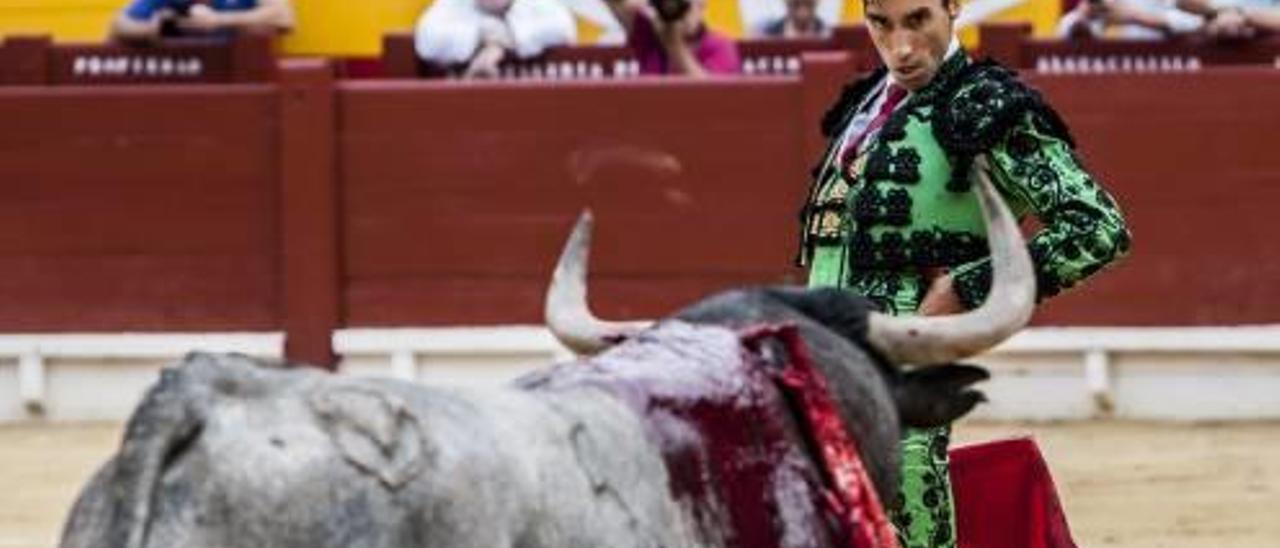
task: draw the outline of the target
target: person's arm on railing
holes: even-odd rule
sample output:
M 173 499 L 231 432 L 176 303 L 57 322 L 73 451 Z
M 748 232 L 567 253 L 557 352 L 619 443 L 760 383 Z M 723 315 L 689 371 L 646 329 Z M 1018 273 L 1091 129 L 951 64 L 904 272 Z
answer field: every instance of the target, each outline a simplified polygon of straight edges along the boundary
M 267 34 L 284 33 L 292 30 L 295 24 L 294 10 L 289 0 L 259 0 L 257 7 L 246 10 L 216 10 L 204 4 L 196 4 L 191 7 L 187 16 L 178 20 L 179 26 L 185 29 L 201 31 L 213 31 L 225 29 L 236 29 Z
M 1250 25 L 1262 29 L 1272 32 L 1280 32 L 1280 7 L 1275 7 L 1265 8 L 1258 7 L 1254 8 L 1241 8 L 1242 14 Z
M 1061 29 L 1060 34 L 1073 35 L 1077 29 L 1071 27 L 1088 24 L 1093 21 L 1099 21 L 1109 25 L 1135 25 L 1169 35 L 1196 31 L 1201 27 L 1201 19 L 1195 15 L 1170 7 L 1166 9 L 1155 9 L 1127 0 L 1101 0 L 1094 2 L 1081 2 L 1076 9 L 1063 18 L 1073 23 L 1070 27 Z
M 159 36 L 161 25 L 164 19 L 172 14 L 160 8 L 161 3 L 157 0 L 136 0 L 119 13 L 113 21 L 109 35 L 114 38 L 128 40 L 138 40 L 151 39 Z
M 1174 29 L 1169 20 L 1163 12 L 1154 11 L 1124 0 L 1107 0 L 1099 4 L 1105 6 L 1110 15 L 1106 19 L 1113 24 L 1129 24 L 1143 27 L 1168 34 L 1172 33 Z
M 671 74 L 676 74 L 704 78 L 708 73 L 696 56 L 685 38 L 683 29 L 678 24 L 670 23 L 656 28 L 660 41 L 667 54 Z
M 570 10 L 558 1 L 550 2 L 539 0 L 513 3 L 507 15 L 506 20 L 511 43 L 509 47 L 518 57 L 529 58 L 543 53 L 548 47 L 573 44 L 577 39 L 577 28 Z
M 1202 15 L 1206 21 L 1205 29 L 1209 35 L 1222 38 L 1249 38 L 1255 35 L 1258 29 L 1273 30 L 1280 29 L 1280 25 L 1277 25 L 1273 15 L 1265 13 L 1276 9 L 1247 8 L 1230 1 L 1216 0 L 1176 0 L 1177 6 L 1183 10 Z

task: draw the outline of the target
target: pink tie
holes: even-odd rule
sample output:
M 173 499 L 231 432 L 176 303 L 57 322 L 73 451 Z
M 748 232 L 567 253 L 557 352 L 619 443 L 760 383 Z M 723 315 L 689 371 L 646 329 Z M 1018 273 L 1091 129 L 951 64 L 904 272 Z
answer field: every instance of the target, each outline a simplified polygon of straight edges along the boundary
M 908 93 L 906 89 L 889 81 L 886 90 L 886 98 L 876 115 L 856 138 L 852 139 L 842 151 L 841 156 L 841 164 L 846 166 L 856 158 L 858 150 L 862 142 L 867 136 L 871 135 L 883 125 Z

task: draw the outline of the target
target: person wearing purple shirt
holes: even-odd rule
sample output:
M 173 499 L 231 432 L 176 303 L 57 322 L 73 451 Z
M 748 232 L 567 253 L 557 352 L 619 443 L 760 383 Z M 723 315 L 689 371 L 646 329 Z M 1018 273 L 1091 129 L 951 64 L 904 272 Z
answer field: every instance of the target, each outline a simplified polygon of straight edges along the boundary
M 182 35 L 221 34 L 239 30 L 268 33 L 277 33 L 290 31 L 294 24 L 294 14 L 290 0 L 132 0 L 112 23 L 111 36 L 118 39 L 131 40 L 147 40 L 174 34 Z
M 713 74 L 738 74 L 741 67 L 740 55 L 734 41 L 709 29 L 705 23 L 706 0 L 688 0 L 688 8 L 683 15 L 670 22 L 664 22 L 650 3 L 644 0 L 606 0 L 626 32 L 628 45 L 634 50 L 638 58 L 641 74 L 671 74 L 703 77 Z

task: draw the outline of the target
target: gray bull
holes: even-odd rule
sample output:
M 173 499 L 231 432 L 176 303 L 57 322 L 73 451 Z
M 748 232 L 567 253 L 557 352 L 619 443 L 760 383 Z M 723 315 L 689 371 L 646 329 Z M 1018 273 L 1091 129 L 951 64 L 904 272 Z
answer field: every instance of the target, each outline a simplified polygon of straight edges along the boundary
M 990 347 L 1021 327 L 1028 317 L 1034 292 L 1031 268 L 1012 219 L 981 172 L 978 178 L 995 265 L 993 292 L 984 307 L 964 315 L 931 320 L 890 318 L 869 310 L 864 300 L 843 292 L 777 288 L 731 291 L 698 302 L 655 327 L 606 322 L 593 318 L 586 308 L 585 270 L 588 223 L 580 223 L 561 258 L 548 297 L 548 324 L 567 346 L 596 357 L 534 374 L 508 387 L 484 390 L 434 388 L 398 381 L 349 378 L 233 355 L 193 354 L 164 372 L 130 419 L 120 451 L 86 485 L 67 520 L 62 548 L 104 547 L 465 548 L 843 546 L 817 501 L 823 478 L 792 405 L 765 381 L 750 399 L 762 411 L 748 422 L 753 437 L 773 427 L 774 459 L 761 469 L 750 447 L 740 465 L 704 455 L 714 433 L 696 430 L 682 412 L 716 400 L 743 407 L 742 381 L 789 350 L 768 344 L 745 354 L 739 329 L 758 324 L 794 325 L 828 385 L 844 430 L 854 439 L 881 501 L 893 497 L 899 424 L 934 425 L 966 413 L 981 396 L 966 387 L 986 374 L 974 367 L 921 368 L 906 374 L 893 364 L 944 364 Z M 760 497 L 742 497 L 744 485 L 757 483 Z M 765 516 L 766 528 L 741 516 Z

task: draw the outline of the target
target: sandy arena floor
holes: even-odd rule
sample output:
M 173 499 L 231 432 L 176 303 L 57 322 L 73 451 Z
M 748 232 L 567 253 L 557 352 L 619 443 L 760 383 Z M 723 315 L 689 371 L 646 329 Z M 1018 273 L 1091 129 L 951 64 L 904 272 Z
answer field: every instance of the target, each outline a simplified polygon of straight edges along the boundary
M 1270 548 L 1280 546 L 1280 423 L 1183 425 L 1111 422 L 1051 424 L 1016 424 L 966 423 L 957 428 L 957 443 L 1014 435 L 1035 435 L 1053 470 L 1078 543 L 1081 547 L 1224 548 Z M 117 443 L 120 425 L 0 425 L 0 514 L 0 548 L 45 548 L 54 546 L 64 518 L 80 485 Z

